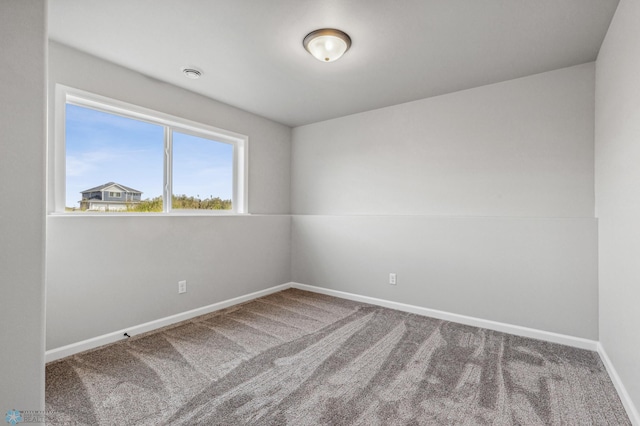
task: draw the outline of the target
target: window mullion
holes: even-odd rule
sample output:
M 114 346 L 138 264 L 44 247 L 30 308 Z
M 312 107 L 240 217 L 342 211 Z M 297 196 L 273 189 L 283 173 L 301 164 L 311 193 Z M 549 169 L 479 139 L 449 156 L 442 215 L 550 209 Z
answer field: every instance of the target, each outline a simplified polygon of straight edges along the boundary
M 241 202 L 238 196 L 239 193 L 238 189 L 238 185 L 240 184 L 238 177 L 239 177 L 238 171 L 239 167 L 238 168 L 239 163 L 238 159 L 239 155 L 238 145 L 234 143 L 233 148 L 233 165 L 234 163 L 232 182 L 232 210 L 236 213 L 243 209 L 242 208 Z
M 167 213 L 171 212 L 172 196 L 173 191 L 172 188 L 172 162 L 173 154 L 172 156 L 173 146 L 172 129 L 168 126 L 164 126 L 164 169 L 165 171 L 164 176 L 163 199 L 163 211 Z

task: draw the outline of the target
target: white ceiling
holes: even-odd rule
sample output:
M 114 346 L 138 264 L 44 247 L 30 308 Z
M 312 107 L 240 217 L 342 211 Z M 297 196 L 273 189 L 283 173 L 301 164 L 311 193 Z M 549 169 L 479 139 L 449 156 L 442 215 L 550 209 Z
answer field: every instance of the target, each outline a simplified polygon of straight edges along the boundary
M 594 61 L 619 0 L 203 0 L 49 0 L 49 32 L 52 39 L 156 78 L 291 126 L 296 126 L 574 65 Z M 334 63 L 322 63 L 307 53 L 302 46 L 304 35 L 323 26 L 337 28 L 351 35 L 353 45 L 344 57 Z M 183 66 L 195 66 L 205 74 L 198 80 L 189 80 L 180 73 Z

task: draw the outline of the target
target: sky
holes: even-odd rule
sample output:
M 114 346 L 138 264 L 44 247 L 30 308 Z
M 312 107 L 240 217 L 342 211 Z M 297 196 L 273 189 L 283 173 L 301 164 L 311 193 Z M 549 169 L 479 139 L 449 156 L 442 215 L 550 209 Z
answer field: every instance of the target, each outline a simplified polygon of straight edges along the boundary
M 152 198 L 162 195 L 164 154 L 164 130 L 162 126 L 99 111 L 67 103 L 66 110 L 66 207 L 78 207 L 82 191 L 110 182 L 115 182 L 142 192 L 142 199 Z M 227 144 L 174 131 L 173 136 L 173 193 L 201 198 L 218 197 L 231 200 L 232 183 L 233 145 Z

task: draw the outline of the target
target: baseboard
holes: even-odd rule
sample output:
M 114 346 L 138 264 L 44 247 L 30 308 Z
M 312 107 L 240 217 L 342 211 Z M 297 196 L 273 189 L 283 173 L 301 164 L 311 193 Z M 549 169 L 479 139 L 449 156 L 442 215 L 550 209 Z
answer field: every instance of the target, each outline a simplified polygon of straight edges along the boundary
M 618 374 L 600 341 L 597 345 L 597 350 L 604 365 L 616 389 L 630 420 L 634 426 L 640 426 L 640 415 Z
M 147 332 L 248 301 L 290 288 L 295 288 L 375 305 L 449 321 L 551 342 L 589 350 L 598 351 L 598 342 L 592 340 L 503 323 L 442 311 L 350 293 L 314 286 L 292 282 L 275 286 L 259 291 L 188 311 L 113 332 L 61 347 L 46 351 L 45 356 L 45 362 L 51 362 L 78 353 L 122 340 L 125 332 L 132 336 Z
M 290 282 L 185 312 L 145 323 L 65 346 L 47 351 L 45 355 L 45 361 L 50 362 L 85 351 L 122 340 L 125 332 L 132 336 L 147 332 L 242 303 L 290 288 L 294 288 L 375 305 L 426 316 L 434 318 L 488 329 L 589 350 L 597 351 L 600 356 L 633 425 L 640 426 L 640 416 L 606 352 L 599 342 L 591 340 L 509 324 L 462 315 L 396 302 L 298 283 Z
M 291 283 L 286 283 L 234 298 L 163 318 L 103 335 L 54 349 L 45 352 L 45 362 L 50 362 L 88 350 L 119 341 L 124 339 L 124 333 L 128 333 L 131 336 L 147 332 L 219 310 L 274 293 L 291 287 Z
M 422 307 L 339 291 L 320 287 L 297 283 L 291 283 L 291 287 L 299 289 L 371 304 L 439 319 L 516 335 L 565 345 L 588 350 L 597 351 L 598 341 L 535 329 L 488 320 L 457 314 Z

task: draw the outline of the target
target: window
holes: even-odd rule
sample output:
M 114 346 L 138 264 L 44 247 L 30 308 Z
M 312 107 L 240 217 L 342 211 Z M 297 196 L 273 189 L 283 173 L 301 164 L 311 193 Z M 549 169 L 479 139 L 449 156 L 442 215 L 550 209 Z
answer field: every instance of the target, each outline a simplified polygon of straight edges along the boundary
M 247 137 L 230 132 L 59 85 L 57 89 L 56 129 L 54 193 L 53 212 L 190 213 L 247 213 L 246 172 Z

